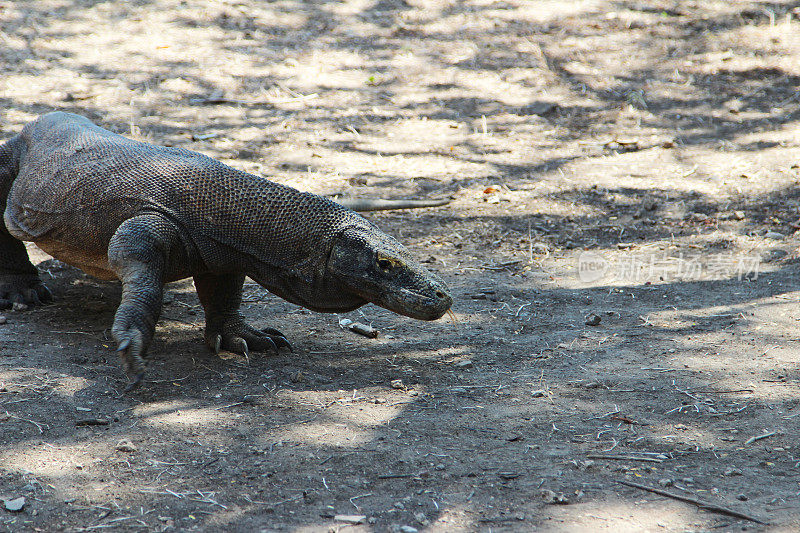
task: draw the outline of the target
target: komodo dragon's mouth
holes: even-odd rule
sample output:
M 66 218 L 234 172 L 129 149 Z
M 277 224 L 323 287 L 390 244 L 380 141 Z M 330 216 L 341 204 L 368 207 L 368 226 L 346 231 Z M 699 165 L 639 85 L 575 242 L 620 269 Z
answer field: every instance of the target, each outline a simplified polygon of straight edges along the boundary
M 442 317 L 452 305 L 452 298 L 440 289 L 433 290 L 433 297 L 404 288 L 400 288 L 395 292 L 385 294 L 377 298 L 369 298 L 373 303 L 402 315 L 421 320 L 436 320 Z

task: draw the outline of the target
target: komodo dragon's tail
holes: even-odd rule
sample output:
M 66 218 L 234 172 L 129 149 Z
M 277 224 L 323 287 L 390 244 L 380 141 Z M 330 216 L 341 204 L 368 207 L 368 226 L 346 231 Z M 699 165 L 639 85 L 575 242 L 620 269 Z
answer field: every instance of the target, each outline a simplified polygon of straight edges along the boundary
M 2 198 L 0 205 L 5 205 L 5 199 L 3 195 L 7 194 L 9 188 L 18 171 L 19 157 L 19 149 L 20 139 L 18 135 L 0 143 L 0 198 Z M 0 226 L 2 223 L 2 209 L 0 209 Z
M 443 206 L 450 203 L 452 199 L 426 200 L 402 200 L 376 199 L 340 198 L 334 197 L 332 199 L 345 207 L 357 212 L 401 209 L 422 208 Z

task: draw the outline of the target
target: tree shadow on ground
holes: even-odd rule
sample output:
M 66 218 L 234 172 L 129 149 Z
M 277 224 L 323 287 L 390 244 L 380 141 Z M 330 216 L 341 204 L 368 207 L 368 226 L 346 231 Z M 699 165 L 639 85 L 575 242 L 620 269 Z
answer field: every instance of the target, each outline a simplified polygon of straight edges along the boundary
M 799 519 L 785 478 L 796 474 L 796 436 L 788 428 L 798 408 L 793 318 L 771 319 L 775 307 L 789 312 L 799 286 L 794 263 L 774 263 L 756 279 L 686 280 L 597 284 L 583 289 L 555 287 L 502 261 L 522 258 L 534 241 L 553 249 L 614 250 L 619 244 L 644 246 L 682 235 L 708 237 L 699 252 L 725 251 L 712 234 L 721 223 L 743 238 L 796 221 L 798 193 L 789 185 L 759 196 L 721 199 L 707 193 L 633 186 L 595 187 L 582 182 L 542 196 L 545 200 L 574 204 L 587 214 L 440 211 L 372 216 L 421 253 L 456 231 L 467 236 L 461 248 L 446 248 L 447 266 L 434 258 L 462 302 L 478 296 L 485 306 L 468 307 L 457 326 L 416 326 L 369 307 L 364 315 L 395 337 L 372 341 L 345 338 L 334 318 L 306 314 L 284 303 L 252 298 L 249 319 L 294 333 L 300 353 L 263 359 L 215 358 L 204 349 L 197 303 L 187 286 L 172 287 L 155 346 L 146 390 L 119 398 L 123 380 L 106 334 L 120 289 L 63 272 L 52 272 L 63 299 L 58 305 L 11 318 L 3 336 L 0 397 L 2 491 L 33 494 L 39 523 L 54 527 L 72 513 L 91 526 L 113 526 L 121 517 L 159 527 L 250 531 L 268 525 L 331 525 L 330 515 L 360 513 L 378 517 L 376 528 L 430 521 L 444 529 L 454 513 L 474 528 L 513 529 L 610 507 L 637 514 L 639 493 L 611 488 L 619 478 L 640 476 L 655 486 L 662 478 L 695 491 L 718 489 L 718 497 L 731 500 L 761 478 L 777 479 L 774 490 L 760 489 L 739 505 L 794 523 Z M 710 72 L 688 67 L 675 78 L 673 65 L 716 53 L 715 40 L 734 31 L 770 24 L 768 9 L 779 19 L 800 3 L 758 2 L 700 19 L 687 16 L 682 4 L 662 11 L 653 3 L 615 2 L 616 9 L 639 13 L 628 22 L 601 9 L 531 20 L 502 4 L 461 3 L 422 14 L 398 0 L 343 13 L 335 2 L 265 4 L 212 5 L 206 16 L 174 14 L 175 31 L 212 27 L 218 52 L 273 66 L 291 57 L 300 67 L 324 51 L 353 54 L 332 83 L 278 69 L 232 75 L 229 84 L 207 71 L 192 71 L 192 60 L 165 60 L 145 48 L 127 64 L 80 63 L 69 53 L 54 54 L 52 44 L 79 36 L 82 28 L 59 25 L 62 20 L 114 25 L 174 4 L 85 2 L 79 7 L 15 1 L 27 17 L 1 20 L 7 36 L 23 35 L 26 44 L 11 42 L 5 71 L 44 75 L 50 67 L 74 70 L 98 86 L 113 81 L 144 100 L 138 107 L 112 99 L 114 109 L 82 93 L 30 100 L 0 99 L 4 133 L 22 120 L 15 112 L 35 114 L 54 109 L 77 111 L 122 133 L 141 127 L 149 138 L 234 158 L 253 142 L 256 152 L 274 155 L 273 167 L 294 174 L 327 167 L 323 157 L 293 155 L 287 144 L 324 128 L 338 133 L 315 140 L 314 149 L 372 158 L 431 154 L 419 148 L 379 149 L 369 143 L 386 123 L 422 119 L 465 133 L 457 141 L 432 148 L 439 159 L 485 167 L 440 186 L 449 193 L 495 176 L 511 189 L 527 189 L 582 157 L 599 160 L 616 154 L 598 142 L 635 126 L 666 137 L 679 149 L 724 142 L 737 151 L 754 154 L 773 141 L 748 139 L 753 131 L 776 131 L 797 124 L 797 77 L 784 68 L 743 64 Z M 634 29 L 640 61 L 609 73 L 593 71 L 595 38 L 612 43 Z M 541 137 L 534 150 L 520 154 L 497 151 L 480 131 L 483 116 L 492 132 Z M 190 141 L 186 132 L 208 128 L 231 136 L 251 126 L 273 141 Z M 656 463 L 588 462 L 587 453 L 662 453 Z M 422 58 L 427 73 L 405 81 L 393 61 L 408 49 Z M 732 522 L 689 510 L 677 522 L 697 528 L 729 527 Z M 575 505 L 560 509 L 539 500 L 542 489 L 565 493 Z M 750 427 L 778 428 L 765 446 L 746 444 Z M 565 156 L 558 147 L 588 139 L 594 147 L 580 156 Z M 395 173 L 359 174 L 380 177 L 377 193 L 407 180 Z M 77 419 L 108 416 L 109 426 L 75 427 Z M 647 47 L 665 35 L 671 43 L 663 56 Z M 26 356 L 33 341 L 52 345 L 51 352 Z M 437 21 L 463 16 L 465 22 L 447 31 Z M 757 44 L 742 45 L 732 55 L 760 54 Z M 693 371 L 700 358 L 719 361 L 711 370 Z M 136 453 L 116 449 L 121 438 L 136 443 Z M 599 326 L 585 325 L 590 311 L 603 318 Z M 280 99 L 259 90 L 281 87 Z M 163 83 L 176 77 L 184 81 L 172 89 Z M 268 12 L 302 19 L 264 18 Z M 743 476 L 724 474 L 735 463 Z M 736 113 L 719 109 L 733 99 Z M 637 152 L 661 149 L 656 141 Z M 434 94 L 414 94 L 417 85 Z M 462 46 L 461 57 L 446 55 Z M 139 73 L 135 61 L 149 62 Z

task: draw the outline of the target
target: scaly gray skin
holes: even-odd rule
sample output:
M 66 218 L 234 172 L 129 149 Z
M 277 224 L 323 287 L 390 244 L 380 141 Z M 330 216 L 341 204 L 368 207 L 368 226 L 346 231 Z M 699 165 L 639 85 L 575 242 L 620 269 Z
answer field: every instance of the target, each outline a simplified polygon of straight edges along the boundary
M 51 300 L 51 294 L 41 282 L 20 241 L 32 241 L 53 256 L 99 278 L 121 280 L 124 291 L 111 328 L 126 371 L 135 387 L 142 379 L 145 366 L 142 358 L 151 342 L 162 305 L 163 286 L 167 282 L 192 277 L 206 316 L 205 341 L 213 350 L 266 351 L 290 346 L 282 332 L 268 328 L 260 331 L 245 323 L 239 311 L 245 275 L 250 277 L 271 292 L 291 302 L 319 312 L 346 312 L 371 302 L 398 313 L 421 320 L 438 320 L 453 304 L 445 283 L 414 260 L 401 244 L 356 213 L 326 198 L 303 192 L 237 170 L 195 152 L 134 141 L 101 128 L 80 116 L 57 112 L 41 116 L 0 147 L 0 206 L 4 215 L 0 231 L 0 309 L 16 303 L 35 304 Z

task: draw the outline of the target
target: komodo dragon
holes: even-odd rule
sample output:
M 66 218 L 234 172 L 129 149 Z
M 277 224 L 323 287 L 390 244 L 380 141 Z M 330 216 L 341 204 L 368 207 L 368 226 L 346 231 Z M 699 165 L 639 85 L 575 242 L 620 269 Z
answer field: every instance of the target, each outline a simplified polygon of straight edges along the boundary
M 438 320 L 453 304 L 445 283 L 414 260 L 404 246 L 358 214 L 324 197 L 301 191 L 234 169 L 199 153 L 135 141 L 96 126 L 87 119 L 73 114 L 53 111 L 26 125 L 20 133 L 0 146 L 0 209 L 4 214 L 0 232 L 0 307 L 15 303 L 36 304 L 52 300 L 51 293 L 40 280 L 21 241 L 31 241 L 55 257 L 103 280 L 120 279 L 124 290 L 111 330 L 132 388 L 141 382 L 145 368 L 143 357 L 152 339 L 162 305 L 163 284 L 192 276 L 206 318 L 205 341 L 212 350 L 267 351 L 290 346 L 283 333 L 271 328 L 258 330 L 245 323 L 239 311 L 245 275 L 287 301 L 321 312 L 347 312 L 370 302 L 400 314 L 423 320 Z

